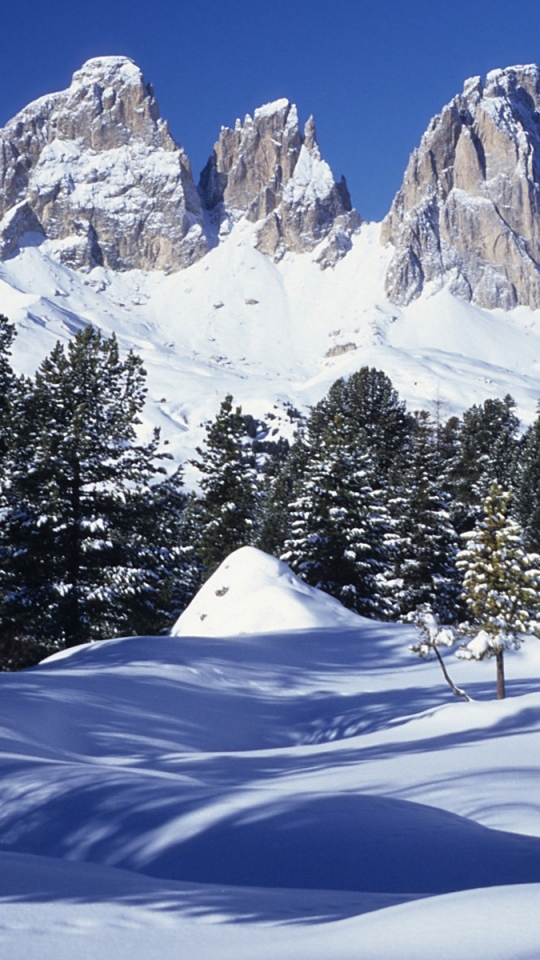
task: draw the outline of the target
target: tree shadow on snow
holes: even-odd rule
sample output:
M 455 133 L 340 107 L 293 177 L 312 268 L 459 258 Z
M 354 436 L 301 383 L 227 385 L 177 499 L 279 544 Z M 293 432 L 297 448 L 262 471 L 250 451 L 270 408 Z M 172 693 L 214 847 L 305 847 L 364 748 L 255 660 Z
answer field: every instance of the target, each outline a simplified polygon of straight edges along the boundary
M 438 894 L 477 887 L 540 881 L 540 839 L 487 829 L 471 821 L 436 808 L 410 802 L 370 796 L 344 795 L 286 800 L 232 815 L 215 823 L 180 844 L 174 844 L 145 863 L 144 842 L 138 856 L 139 869 L 151 875 L 214 884 L 219 883 L 246 886 L 349 890 L 405 894 Z

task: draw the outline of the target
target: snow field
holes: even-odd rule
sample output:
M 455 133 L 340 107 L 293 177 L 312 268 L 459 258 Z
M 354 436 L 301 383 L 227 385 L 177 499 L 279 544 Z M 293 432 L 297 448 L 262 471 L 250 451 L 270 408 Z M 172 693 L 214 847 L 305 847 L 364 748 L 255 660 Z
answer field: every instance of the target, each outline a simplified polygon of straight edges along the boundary
M 332 269 L 321 270 L 314 261 L 318 254 L 288 254 L 277 264 L 253 248 L 253 225 L 241 220 L 204 258 L 187 269 L 174 274 L 131 272 L 115 273 L 98 267 L 86 274 L 70 270 L 55 260 L 52 244 L 29 234 L 20 252 L 0 264 L 1 309 L 19 328 L 14 354 L 16 369 L 31 374 L 58 339 L 65 339 L 89 322 L 110 335 L 114 330 L 124 351 L 131 348 L 142 356 L 148 373 L 149 396 L 145 412 L 147 427 L 158 425 L 176 458 L 186 460 L 203 438 L 202 421 L 213 418 L 227 392 L 248 412 L 259 418 L 288 401 L 302 408 L 321 399 L 339 376 L 348 375 L 366 364 L 384 370 L 412 409 L 439 404 L 443 416 L 461 412 L 474 402 L 511 393 L 523 422 L 531 422 L 536 410 L 540 356 L 540 324 L 538 313 L 522 307 L 508 313 L 482 310 L 431 286 L 420 299 L 402 309 L 387 302 L 384 292 L 384 275 L 392 252 L 379 244 L 379 224 L 364 224 L 353 238 L 353 249 Z
M 213 960 L 283 957 L 298 960 L 361 958 L 377 960 L 463 960 L 473 952 L 497 960 L 533 960 L 540 938 L 540 773 L 538 766 L 540 643 L 531 639 L 519 654 L 507 656 L 508 700 L 494 701 L 494 664 L 449 663 L 453 676 L 476 699 L 470 704 L 453 699 L 436 663 L 418 661 L 407 647 L 416 638 L 412 627 L 372 622 L 351 614 L 329 626 L 327 599 L 296 580 L 283 564 L 248 548 L 231 555 L 197 598 L 208 634 L 104 641 L 57 654 L 33 670 L 0 676 L 0 943 L 9 958 L 96 958 L 105 952 L 116 957 Z M 270 594 L 278 621 L 292 600 L 297 618 L 293 630 L 277 629 L 265 600 Z

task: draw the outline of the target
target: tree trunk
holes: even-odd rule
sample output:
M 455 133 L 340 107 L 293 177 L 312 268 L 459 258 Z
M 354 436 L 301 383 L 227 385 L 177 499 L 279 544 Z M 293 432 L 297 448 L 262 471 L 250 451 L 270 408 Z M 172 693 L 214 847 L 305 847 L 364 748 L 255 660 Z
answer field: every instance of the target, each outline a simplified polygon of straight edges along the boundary
M 444 676 L 455 695 L 464 699 L 465 701 L 470 702 L 470 698 L 464 690 L 456 686 L 451 679 L 448 673 L 442 657 L 436 645 L 432 645 L 440 665 Z
M 504 699 L 505 697 L 504 659 L 503 658 L 505 652 L 501 649 L 496 652 L 497 678 L 497 699 Z

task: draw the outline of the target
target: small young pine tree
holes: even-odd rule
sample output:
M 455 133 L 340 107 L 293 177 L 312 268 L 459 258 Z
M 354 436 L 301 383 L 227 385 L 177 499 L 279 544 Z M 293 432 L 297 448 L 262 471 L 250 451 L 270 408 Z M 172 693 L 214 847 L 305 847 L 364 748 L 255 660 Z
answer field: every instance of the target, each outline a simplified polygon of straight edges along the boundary
M 474 634 L 473 639 L 457 654 L 467 659 L 479 659 L 495 657 L 497 668 L 497 698 L 505 698 L 504 651 L 511 648 L 517 649 L 527 636 L 540 636 L 540 625 L 537 619 L 540 614 L 540 556 L 526 553 L 520 526 L 508 516 L 511 493 L 494 483 L 483 503 L 483 518 L 477 522 L 473 531 L 463 535 L 467 545 L 458 555 L 457 565 L 463 572 L 463 598 L 470 615 L 468 632 Z

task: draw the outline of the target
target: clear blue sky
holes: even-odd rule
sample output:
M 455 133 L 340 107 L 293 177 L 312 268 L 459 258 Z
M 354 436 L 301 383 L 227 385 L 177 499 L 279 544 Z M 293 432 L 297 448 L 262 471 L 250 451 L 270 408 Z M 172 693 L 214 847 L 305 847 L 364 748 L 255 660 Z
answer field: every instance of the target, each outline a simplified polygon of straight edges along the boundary
M 540 61 L 540 0 L 522 0 L 519 4 L 490 0 L 415 0 L 380 0 L 376 3 L 359 0 L 144 0 L 2 0 L 0 40 L 0 125 L 36 96 L 69 86 L 72 72 L 91 56 L 117 54 L 132 56 L 152 83 L 164 117 L 169 120 L 172 133 L 188 152 L 197 178 L 222 124 L 229 125 L 262 103 L 284 96 L 298 104 L 301 121 L 313 112 L 323 155 L 338 178 L 345 173 L 355 205 L 366 219 L 379 219 L 385 214 L 400 183 L 407 160 L 430 119 L 461 88 L 464 78 L 501 66 Z

